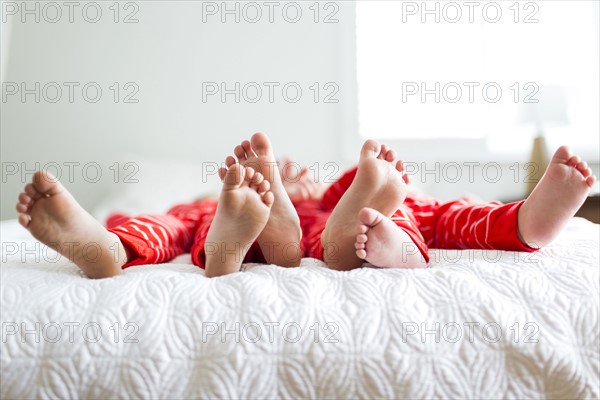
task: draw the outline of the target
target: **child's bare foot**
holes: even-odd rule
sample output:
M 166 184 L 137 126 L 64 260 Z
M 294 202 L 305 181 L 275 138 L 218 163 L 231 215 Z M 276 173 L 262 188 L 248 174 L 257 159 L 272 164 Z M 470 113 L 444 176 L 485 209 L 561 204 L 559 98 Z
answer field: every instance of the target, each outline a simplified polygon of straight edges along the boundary
M 326 189 L 326 185 L 322 182 L 318 182 L 309 176 L 310 169 L 307 167 L 298 168 L 300 167 L 288 158 L 281 159 L 283 160 L 278 160 L 280 172 L 282 178 L 282 182 L 285 189 L 292 202 L 311 200 L 316 201 L 321 199 Z
M 542 247 L 548 244 L 558 236 L 568 222 L 582 205 L 595 181 L 595 179 L 586 163 L 577 156 L 573 156 L 566 146 L 562 146 L 555 153 L 544 175 L 528 198 L 521 207 L 518 214 L 518 230 L 521 240 L 532 247 Z
M 267 224 L 274 199 L 273 194 L 269 191 L 270 185 L 264 178 L 262 174 L 249 167 L 236 164 L 230 166 L 223 176 L 223 187 L 219 199 L 217 210 L 208 232 L 205 246 L 206 258 L 205 272 L 207 277 L 219 276 L 239 271 L 244 258 L 250 247 Z
M 241 165 L 252 168 L 261 173 L 269 183 L 275 199 L 267 225 L 257 239 L 267 262 L 281 266 L 288 267 L 298 266 L 302 257 L 300 249 L 300 242 L 302 235 L 298 215 L 289 197 L 284 188 L 277 163 L 268 137 L 262 133 L 255 133 L 249 141 L 245 141 L 234 149 L 234 153 Z M 230 156 L 226 160 L 226 164 L 229 168 L 236 162 L 234 158 Z
M 407 193 L 406 180 L 402 174 L 403 165 L 400 160 L 394 164 L 395 152 L 387 147 L 372 140 L 367 140 L 363 145 L 360 156 L 357 173 L 352 184 L 342 197 L 333 211 L 321 236 L 321 241 L 324 251 L 324 260 L 328 266 L 335 269 L 344 270 L 356 268 L 362 264 L 363 260 L 357 256 L 355 247 L 356 235 L 355 230 L 359 222 L 359 211 L 366 206 L 376 210 L 388 218 L 396 212 L 405 199 Z
M 364 260 L 377 267 L 394 268 L 411 268 L 426 267 L 427 264 L 424 258 L 418 251 L 414 243 L 408 234 L 394 223 L 391 219 L 386 217 L 375 209 L 364 207 L 358 214 L 360 222 L 356 229 L 356 237 L 355 248 L 357 257 Z
M 108 231 L 79 205 L 69 192 L 61 185 L 56 178 L 45 172 L 38 171 L 34 175 L 31 183 L 26 185 L 23 192 L 19 196 L 19 202 L 16 207 L 19 214 L 18 222 L 29 230 L 36 239 L 58 252 L 72 261 L 91 278 L 101 278 L 115 276 L 121 272 L 121 268 L 127 261 L 126 253 L 120 240 L 116 235 Z

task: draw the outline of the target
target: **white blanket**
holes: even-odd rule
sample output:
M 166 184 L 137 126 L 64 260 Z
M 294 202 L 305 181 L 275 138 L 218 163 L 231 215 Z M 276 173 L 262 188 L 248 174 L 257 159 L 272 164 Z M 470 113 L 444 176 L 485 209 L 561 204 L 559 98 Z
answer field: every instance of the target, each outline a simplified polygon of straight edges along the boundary
M 599 226 L 576 218 L 557 242 L 536 254 L 472 251 L 432 251 L 432 267 L 422 270 L 387 270 L 364 268 L 348 272 L 334 272 L 312 259 L 304 259 L 301 268 L 288 269 L 267 265 L 247 265 L 244 272 L 210 280 L 183 255 L 169 264 L 133 267 L 114 279 L 86 280 L 74 265 L 41 246 L 13 221 L 2 222 L 1 310 L 2 330 L 1 357 L 1 398 L 393 398 L 529 398 L 598 398 L 599 394 Z

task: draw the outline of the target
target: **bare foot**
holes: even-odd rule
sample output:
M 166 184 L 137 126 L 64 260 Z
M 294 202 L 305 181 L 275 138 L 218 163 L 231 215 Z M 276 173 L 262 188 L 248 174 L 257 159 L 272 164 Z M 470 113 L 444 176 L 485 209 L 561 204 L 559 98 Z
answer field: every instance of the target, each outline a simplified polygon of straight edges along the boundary
M 274 198 L 273 194 L 269 191 L 270 185 L 264 178 L 262 174 L 238 164 L 230 165 L 223 178 L 223 187 L 219 199 L 217 210 L 209 230 L 205 244 L 206 260 L 205 271 L 207 277 L 219 276 L 239 271 L 244 258 L 251 245 L 257 238 L 267 223 Z
M 407 191 L 406 180 L 402 175 L 403 163 L 399 161 L 393 164 L 396 154 L 393 150 L 372 140 L 367 140 L 362 146 L 356 177 L 349 188 L 342 197 L 333 211 L 321 236 L 321 241 L 324 251 L 324 260 L 330 268 L 341 270 L 347 270 L 359 267 L 363 261 L 356 253 L 355 245 L 356 237 L 356 226 L 360 224 L 359 212 L 362 208 L 367 207 L 374 209 L 389 218 L 396 212 L 405 199 Z
M 356 227 L 356 237 L 355 248 L 357 257 L 368 262 L 373 266 L 385 268 L 419 268 L 426 267 L 427 263 L 408 234 L 394 223 L 391 219 L 386 217 L 376 210 L 366 207 L 360 210 L 359 215 L 360 224 Z
M 300 242 L 302 235 L 298 215 L 283 185 L 278 166 L 268 137 L 262 133 L 257 133 L 252 136 L 250 141 L 245 141 L 234 149 L 234 153 L 240 164 L 246 167 L 251 167 L 262 174 L 269 183 L 275 200 L 266 226 L 257 239 L 267 262 L 281 266 L 288 267 L 299 266 L 301 259 Z M 234 165 L 236 160 L 230 155 L 225 161 L 228 168 Z M 224 171 L 220 170 L 220 176 L 223 176 Z
M 73 197 L 60 183 L 56 178 L 45 172 L 39 170 L 34 175 L 31 183 L 26 185 L 23 192 L 19 196 L 19 202 L 16 207 L 19 214 L 18 220 L 20 224 L 30 231 L 35 238 L 75 263 L 87 275 L 92 278 L 101 278 L 115 276 L 121 272 L 121 268 L 127 261 L 126 252 L 119 238 L 114 234 L 108 231 L 79 205 Z
M 586 163 L 577 156 L 573 156 L 566 146 L 562 146 L 555 153 L 544 175 L 528 198 L 520 208 L 518 215 L 518 232 L 522 241 L 532 247 L 538 248 L 547 245 L 558 236 L 570 219 L 574 216 L 585 200 L 596 179 L 592 174 Z
M 304 201 L 309 200 L 317 201 L 321 199 L 326 189 L 326 185 L 321 182 L 317 182 L 308 175 L 310 171 L 308 167 L 302 167 L 287 158 L 278 161 L 278 162 L 283 185 L 292 202 Z

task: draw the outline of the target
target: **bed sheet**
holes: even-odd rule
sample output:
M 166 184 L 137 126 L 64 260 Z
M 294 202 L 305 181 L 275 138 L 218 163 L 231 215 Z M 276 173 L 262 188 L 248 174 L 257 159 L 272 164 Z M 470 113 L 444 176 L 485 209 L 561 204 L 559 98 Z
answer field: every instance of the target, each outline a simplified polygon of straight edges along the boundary
M 2 336 L 0 369 L 2 398 L 455 398 L 599 398 L 599 226 L 575 218 L 556 243 L 534 254 L 467 250 L 457 251 L 433 250 L 430 268 L 417 270 L 363 268 L 347 272 L 330 271 L 318 260 L 304 259 L 300 268 L 286 269 L 271 265 L 244 265 L 243 272 L 208 280 L 185 254 L 167 264 L 131 267 L 118 277 L 101 280 L 85 279 L 74 265 L 38 243 L 14 221 L 2 222 L 1 306 Z

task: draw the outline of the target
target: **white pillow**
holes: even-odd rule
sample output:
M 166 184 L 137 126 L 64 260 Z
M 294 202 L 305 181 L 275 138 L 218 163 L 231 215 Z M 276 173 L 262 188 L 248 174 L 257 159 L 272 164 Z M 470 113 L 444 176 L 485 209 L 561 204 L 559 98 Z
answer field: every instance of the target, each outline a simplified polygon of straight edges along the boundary
M 132 215 L 164 213 L 173 206 L 182 202 L 189 202 L 207 196 L 215 196 L 219 193 L 221 186 L 217 173 L 219 165 L 213 162 L 200 162 L 194 163 L 177 160 L 162 160 L 150 159 L 139 156 L 132 156 L 120 163 L 123 169 L 120 176 L 119 182 L 112 185 L 106 196 L 99 204 L 92 213 L 100 222 L 105 223 L 107 216 L 114 212 L 120 212 Z

